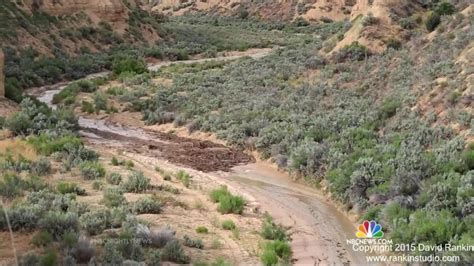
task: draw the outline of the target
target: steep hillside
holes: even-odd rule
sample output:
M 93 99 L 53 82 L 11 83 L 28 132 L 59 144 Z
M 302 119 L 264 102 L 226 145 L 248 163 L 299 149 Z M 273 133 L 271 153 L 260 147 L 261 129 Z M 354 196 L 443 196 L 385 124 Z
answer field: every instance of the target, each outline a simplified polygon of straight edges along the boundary
M 81 50 L 87 49 L 95 52 L 105 50 L 114 44 L 127 43 L 131 44 L 142 43 L 153 43 L 160 39 L 159 32 L 159 17 L 141 9 L 141 6 L 129 4 L 125 1 L 115 0 L 93 1 L 63 1 L 59 2 L 50 0 L 44 1 L 27 0 L 23 1 L 12 1 L 2 1 L 0 11 L 0 20 L 3 25 L 0 29 L 0 39 L 3 46 L 13 46 L 18 49 L 24 49 L 32 46 L 42 54 L 52 55 L 58 51 L 63 51 L 69 54 L 79 54 Z

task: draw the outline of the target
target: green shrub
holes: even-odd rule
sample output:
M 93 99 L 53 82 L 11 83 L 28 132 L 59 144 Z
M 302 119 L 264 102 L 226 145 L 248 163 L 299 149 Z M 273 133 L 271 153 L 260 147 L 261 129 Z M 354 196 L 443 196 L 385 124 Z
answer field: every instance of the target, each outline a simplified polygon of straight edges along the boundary
M 203 249 L 204 247 L 203 241 L 200 239 L 193 239 L 188 236 L 189 235 L 184 235 L 184 244 L 185 246 L 199 249 Z
M 61 243 L 63 245 L 67 248 L 70 249 L 74 247 L 78 242 L 78 232 L 74 232 L 70 231 L 68 232 L 67 232 L 62 236 Z
M 198 226 L 196 229 L 196 233 L 203 234 L 207 234 L 209 232 L 207 228 L 204 226 Z
M 111 240 L 113 241 L 106 241 L 104 246 L 104 250 L 102 256 L 102 263 L 105 265 L 122 265 L 124 259 L 120 251 L 119 250 L 119 244 L 115 241 Z
M 80 187 L 75 183 L 65 182 L 66 181 L 61 181 L 57 184 L 56 188 L 58 192 L 62 194 L 73 193 L 79 195 L 85 195 L 85 189 L 84 189 Z
M 65 135 L 58 138 L 53 138 L 45 134 L 41 134 L 41 135 L 29 138 L 28 143 L 32 145 L 35 149 L 37 151 L 40 153 L 48 156 L 56 152 L 63 152 L 74 149 L 72 148 L 78 149 L 82 146 L 82 142 L 77 136 L 71 135 Z
M 97 191 L 102 190 L 103 186 L 103 182 L 100 180 L 94 180 L 92 184 L 92 188 Z
M 221 186 L 221 187 L 212 191 L 211 192 L 210 197 L 212 201 L 216 203 L 220 202 L 221 198 L 225 197 L 230 195 L 230 193 L 227 188 L 226 186 Z
M 149 265 L 161 265 L 161 252 L 158 250 L 152 250 L 148 252 L 146 262 Z
M 178 240 L 173 240 L 169 242 L 168 242 L 162 251 L 162 255 L 161 257 L 163 261 L 168 261 L 177 263 L 182 264 L 186 264 L 190 262 L 190 258 L 185 253 L 181 245 Z
M 280 260 L 282 264 L 286 264 L 290 262 L 292 254 L 291 248 L 288 242 L 286 241 L 274 240 L 276 241 L 271 241 L 266 243 L 264 247 L 264 250 L 261 257 L 261 261 L 262 261 L 264 265 L 276 265 Z
M 41 218 L 41 213 L 45 210 L 42 210 L 40 206 L 36 205 L 26 204 L 20 204 L 8 210 L 9 218 L 11 227 L 13 231 L 17 231 L 21 230 L 25 231 L 29 231 L 33 230 L 37 228 L 39 219 Z M 7 230 L 6 223 L 1 222 L 0 225 L 3 230 Z
M 342 48 L 336 55 L 336 60 L 340 62 L 347 60 L 355 61 L 359 61 L 363 60 L 370 55 L 368 48 L 356 41 Z
M 219 203 L 218 211 L 224 214 L 233 213 L 238 214 L 242 214 L 244 209 L 245 204 L 245 200 L 240 196 L 235 196 L 230 193 L 225 186 L 219 188 L 212 191 L 210 195 L 212 201 Z
M 94 103 L 95 111 L 98 112 L 101 110 L 107 110 L 107 106 L 108 100 L 105 94 L 104 94 L 100 92 L 96 92 L 93 97 Z
M 122 57 L 124 58 L 119 58 L 115 59 L 112 66 L 112 70 L 114 74 L 119 75 L 125 72 L 129 72 L 137 74 L 141 74 L 146 72 L 148 71 L 146 65 L 145 61 L 142 59 L 137 59 L 129 57 Z
M 57 211 L 50 211 L 41 219 L 39 221 L 39 226 L 44 230 L 52 235 L 55 240 L 60 240 L 63 234 L 69 231 L 74 231 L 74 232 L 78 231 L 79 225 L 77 214 L 73 213 L 65 213 Z
M 122 180 L 122 176 L 118 173 L 113 173 L 109 174 L 106 178 L 106 181 L 110 184 L 114 185 L 118 185 L 120 184 Z
M 5 198 L 8 199 L 12 199 L 22 194 L 22 188 L 24 188 L 24 182 L 21 178 L 16 175 L 12 174 L 4 174 L 3 177 L 3 181 L 0 182 L 0 195 Z
M 270 249 L 265 249 L 262 253 L 260 257 L 261 257 L 261 261 L 264 266 L 270 266 L 277 265 L 278 263 L 278 256 L 274 250 Z
M 111 164 L 115 166 L 116 166 L 120 165 L 120 163 L 118 159 L 114 156 L 113 156 L 111 160 Z
M 53 266 L 58 265 L 58 255 L 56 251 L 51 249 L 47 251 L 46 252 L 41 258 L 40 261 L 40 265 L 43 266 Z
M 126 203 L 126 200 L 121 189 L 113 187 L 109 187 L 104 190 L 103 195 L 103 200 L 105 205 L 109 207 L 116 207 L 120 206 L 125 203 Z
M 234 230 L 236 227 L 235 223 L 231 220 L 224 220 L 221 225 L 224 230 Z
M 44 247 L 49 245 L 53 242 L 53 238 L 51 234 L 48 232 L 42 231 L 38 231 L 33 237 L 30 243 L 37 247 Z
M 134 213 L 139 214 L 146 214 L 144 213 L 151 214 L 158 214 L 162 212 L 162 204 L 159 202 L 154 200 L 150 197 L 145 197 L 138 200 L 134 203 L 133 208 Z
M 14 114 L 6 120 L 5 125 L 6 129 L 7 128 L 11 131 L 16 135 L 28 135 L 33 125 L 31 120 L 30 117 L 22 112 L 19 112 Z
M 398 108 L 400 108 L 401 104 L 401 102 L 396 98 L 389 97 L 383 101 L 380 107 L 379 115 L 381 119 L 387 119 L 395 115 Z
M 122 183 L 122 187 L 124 188 L 126 192 L 135 193 L 139 193 L 144 192 L 151 188 L 150 179 L 144 176 L 143 172 L 134 171 L 133 173 L 128 176 L 128 180 L 124 183 Z
M 81 223 L 81 227 L 90 235 L 96 235 L 102 233 L 106 229 L 111 227 L 111 212 L 107 209 L 99 209 L 94 211 L 89 212 L 82 215 L 80 219 Z
M 51 164 L 47 158 L 42 157 L 37 161 L 33 162 L 30 167 L 30 173 L 36 175 L 41 176 L 49 173 L 51 169 Z
M 450 15 L 455 13 L 456 11 L 456 9 L 454 5 L 448 2 L 441 2 L 443 3 L 439 3 L 435 10 L 435 13 L 439 14 L 441 16 L 446 15 Z
M 90 114 L 95 112 L 95 110 L 93 104 L 87 101 L 82 100 L 84 101 L 81 102 L 81 111 L 84 112 L 88 113 Z
M 365 17 L 364 18 L 362 22 L 363 26 L 368 26 L 378 24 L 379 20 L 376 16 L 375 18 L 372 13 L 370 13 Z
M 181 181 L 185 187 L 189 187 L 191 182 L 192 176 L 186 172 L 182 170 L 181 170 L 176 173 L 176 175 L 177 179 Z
M 290 239 L 288 232 L 289 228 L 287 228 L 281 225 L 277 225 L 273 220 L 273 219 L 270 215 L 266 214 L 265 215 L 265 219 L 261 229 L 261 236 L 265 239 L 270 240 L 289 241 Z
M 101 164 L 97 162 L 93 162 L 88 161 L 84 162 L 80 165 L 81 175 L 87 180 L 92 180 L 100 178 L 105 176 L 105 170 Z
M 438 13 L 434 12 L 429 15 L 425 23 L 426 29 L 430 32 L 432 32 L 441 22 L 441 17 Z
M 36 265 L 40 265 L 40 256 L 34 252 L 31 251 L 25 254 L 26 255 L 21 256 L 20 261 L 20 266 L 27 266 Z
M 218 210 L 220 212 L 223 214 L 233 213 L 238 214 L 242 214 L 244 209 L 245 204 L 245 200 L 240 196 L 234 196 L 230 195 L 222 198 L 219 203 Z

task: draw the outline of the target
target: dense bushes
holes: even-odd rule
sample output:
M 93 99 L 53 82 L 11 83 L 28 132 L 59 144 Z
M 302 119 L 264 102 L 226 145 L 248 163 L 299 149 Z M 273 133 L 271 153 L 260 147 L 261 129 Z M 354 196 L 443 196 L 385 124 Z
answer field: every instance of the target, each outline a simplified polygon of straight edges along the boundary
M 146 213 L 151 214 L 158 214 L 162 212 L 162 206 L 160 202 L 154 200 L 150 197 L 145 197 L 138 200 L 138 201 L 134 203 L 133 208 L 134 213 L 138 214 L 142 214 Z
M 85 195 L 85 189 L 82 188 L 77 185 L 78 184 L 68 182 L 60 181 L 56 186 L 57 191 L 62 194 L 73 193 L 79 195 Z
M 64 233 L 71 231 L 76 233 L 79 228 L 79 222 L 77 214 L 73 213 L 68 213 L 70 212 L 65 213 L 57 211 L 49 211 L 43 218 L 39 220 L 39 227 L 48 232 L 57 240 L 61 239 Z
M 163 249 L 161 255 L 162 260 L 164 261 L 168 261 L 177 263 L 182 264 L 186 264 L 190 262 L 190 257 L 185 254 L 183 249 L 179 241 L 177 240 L 173 240 L 166 244 L 166 245 Z
M 44 133 L 53 134 L 60 134 L 64 132 L 77 130 L 78 126 L 77 122 L 72 111 L 60 109 L 56 110 L 51 110 L 44 105 L 30 99 L 31 98 L 26 98 L 20 103 L 21 111 L 8 118 L 5 123 L 7 128 L 17 135 L 24 135 Z
M 347 60 L 360 61 L 366 59 L 370 54 L 369 50 L 363 45 L 356 41 L 352 43 L 351 44 L 344 47 L 336 54 L 336 60 L 340 62 L 344 62 L 342 61 Z
M 127 57 L 120 58 L 120 57 L 115 59 L 112 66 L 112 70 L 114 74 L 119 75 L 125 72 L 127 72 L 135 74 L 141 74 L 148 71 L 146 65 L 145 61 L 142 59 Z
M 84 178 L 88 180 L 92 180 L 100 178 L 105 176 L 105 170 L 103 166 L 100 163 L 92 161 L 85 161 L 87 162 L 83 162 L 80 166 L 81 173 Z
M 140 172 L 134 171 L 128 176 L 128 180 L 126 182 L 122 183 L 122 186 L 126 192 L 135 193 L 141 193 L 146 191 L 151 188 L 150 179 L 144 176 L 143 172 Z
M 438 5 L 429 15 L 425 23 L 425 25 L 428 31 L 433 31 L 441 22 L 441 17 L 445 15 L 450 15 L 454 13 L 455 13 L 456 9 L 455 8 L 451 3 L 447 2 L 442 2 L 438 4 Z
M 148 100 L 143 110 L 144 116 L 155 114 L 149 122 L 157 122 L 160 114 L 170 113 L 193 122 L 193 130 L 210 131 L 231 144 L 242 148 L 257 149 L 264 158 L 272 158 L 280 167 L 308 180 L 317 183 L 326 178 L 325 184 L 333 197 L 343 202 L 347 208 L 353 208 L 357 211 L 371 210 L 370 216 L 383 218 L 391 202 L 398 203 L 403 209 L 399 215 L 412 214 L 417 208 L 437 212 L 447 209 L 457 218 L 469 217 L 469 208 L 465 195 L 470 192 L 453 189 L 462 180 L 467 180 L 468 169 L 472 168 L 472 152 L 464 150 L 465 143 L 454 141 L 455 131 L 441 125 L 440 119 L 434 123 L 417 106 L 418 97 L 431 88 L 434 78 L 446 76 L 461 82 L 458 78 L 461 69 L 452 63 L 467 46 L 467 19 L 462 19 L 457 28 L 451 31 L 457 41 L 455 47 L 447 46 L 450 42 L 446 33 L 440 33 L 422 49 L 410 50 L 422 37 L 413 36 L 411 42 L 386 51 L 382 54 L 368 56 L 367 48 L 356 43 L 341 50 L 335 61 L 319 62 L 306 62 L 314 56 L 314 47 L 321 47 L 328 35 L 307 44 L 295 43 L 290 47 L 279 49 L 270 55 L 259 60 L 245 59 L 228 63 L 219 68 L 197 70 L 191 69 L 161 75 L 173 78 L 173 85 L 166 87 L 157 86 L 153 99 Z M 320 74 L 317 78 L 307 80 L 300 75 L 308 69 L 317 67 Z M 460 226 L 459 236 L 467 237 L 471 231 Z M 216 203 L 223 191 L 218 190 L 211 195 Z M 392 229 L 393 221 L 385 221 L 387 235 Z M 452 105 L 452 114 L 458 113 L 459 109 Z M 364 65 L 356 60 L 365 60 Z
M 106 206 L 111 207 L 116 207 L 120 206 L 124 203 L 126 202 L 125 196 L 123 195 L 123 191 L 119 188 L 113 187 L 109 187 L 104 190 L 103 195 L 103 201 Z
M 277 240 L 278 241 L 272 241 L 265 243 L 262 253 L 261 258 L 262 263 L 267 266 L 274 265 L 282 264 L 286 264 L 290 263 L 291 258 L 292 254 L 291 248 L 289 243 L 285 241 L 281 241 Z

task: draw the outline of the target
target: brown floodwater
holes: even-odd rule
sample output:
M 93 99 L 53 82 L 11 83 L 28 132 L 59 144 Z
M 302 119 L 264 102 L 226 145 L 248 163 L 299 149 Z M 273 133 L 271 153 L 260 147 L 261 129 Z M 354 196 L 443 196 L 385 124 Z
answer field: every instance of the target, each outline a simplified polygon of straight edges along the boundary
M 365 254 L 353 251 L 351 246 L 347 245 L 346 240 L 355 238 L 356 227 L 347 217 L 328 201 L 321 191 L 293 181 L 288 175 L 275 169 L 270 165 L 261 162 L 257 163 L 234 167 L 232 172 L 227 175 L 228 182 L 237 183 L 241 189 L 254 196 L 256 201 L 260 203 L 261 211 L 268 211 L 276 221 L 286 226 L 291 226 L 293 256 L 295 265 L 367 265 Z

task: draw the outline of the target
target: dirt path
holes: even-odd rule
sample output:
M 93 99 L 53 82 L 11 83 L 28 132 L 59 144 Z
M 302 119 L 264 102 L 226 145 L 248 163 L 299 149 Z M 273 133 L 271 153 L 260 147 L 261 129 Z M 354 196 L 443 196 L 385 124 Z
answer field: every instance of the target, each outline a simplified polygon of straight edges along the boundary
M 138 128 L 131 128 L 109 123 L 102 120 L 95 120 L 80 117 L 79 122 L 82 135 L 88 143 L 98 148 L 103 147 L 111 148 L 117 147 L 133 155 L 154 158 L 161 158 L 172 164 L 191 168 L 213 180 L 214 184 L 224 183 L 245 196 L 262 210 L 267 211 L 279 222 L 292 227 L 293 237 L 292 245 L 294 252 L 295 265 L 367 265 L 364 255 L 352 252 L 346 244 L 346 239 L 354 237 L 355 227 L 350 221 L 323 197 L 319 191 L 291 181 L 288 176 L 260 163 L 252 164 L 254 159 L 238 150 L 208 141 L 179 137 L 167 133 L 150 131 Z M 221 57 L 210 59 L 200 59 L 177 62 L 185 64 L 200 63 L 213 60 L 221 61 L 237 59 L 241 57 L 248 56 L 259 58 L 269 54 L 270 49 L 261 49 L 226 57 Z M 51 106 L 52 97 L 62 89 L 67 84 L 61 84 L 31 91 L 40 100 Z M 150 70 L 156 70 L 176 62 L 163 62 L 150 66 Z

